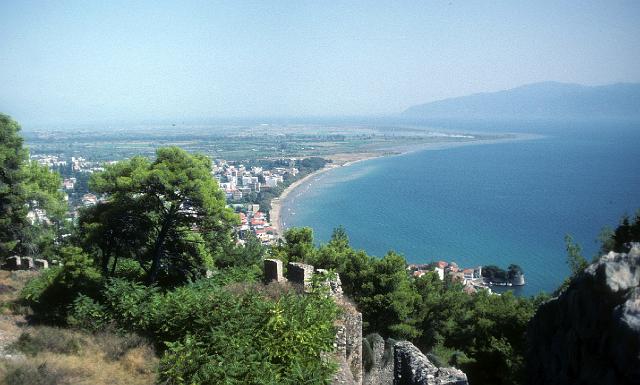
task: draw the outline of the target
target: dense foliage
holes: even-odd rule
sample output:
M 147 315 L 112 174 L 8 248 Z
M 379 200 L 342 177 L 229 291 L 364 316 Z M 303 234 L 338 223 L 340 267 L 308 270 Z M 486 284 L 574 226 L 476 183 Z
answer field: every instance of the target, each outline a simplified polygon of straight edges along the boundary
M 80 226 L 86 246 L 95 250 L 100 257 L 103 275 L 109 275 L 109 263 L 113 272 L 120 256 L 136 259 L 147 273 L 147 283 L 155 283 L 159 281 L 170 284 L 180 283 L 202 276 L 207 268 L 213 268 L 213 259 L 231 245 L 231 235 L 232 227 L 238 219 L 226 206 L 225 197 L 210 174 L 211 160 L 203 155 L 191 155 L 176 147 L 158 149 L 156 159 L 152 161 L 142 157 L 120 162 L 93 176 L 91 182 L 92 190 L 107 195 L 107 200 L 87 210 L 83 215 Z
M 97 285 L 100 281 L 98 270 L 91 267 L 91 260 L 75 253 L 64 267 L 50 270 L 28 284 L 23 294 L 38 316 L 94 331 L 99 331 L 112 324 L 125 331 L 132 331 L 149 337 L 163 354 L 160 365 L 160 379 L 167 384 L 259 384 L 263 385 L 288 384 L 328 384 L 336 367 L 327 353 L 332 351 L 335 337 L 334 322 L 338 312 L 336 304 L 319 290 L 310 294 L 302 294 L 288 287 L 276 285 L 266 286 L 254 282 L 259 277 L 255 270 L 231 269 L 218 272 L 214 277 L 166 291 L 122 278 L 112 278 L 97 290 Z
M 436 361 L 446 365 L 456 365 L 465 371 L 473 384 L 518 384 L 524 382 L 523 376 L 526 326 L 538 305 L 546 297 L 532 298 L 519 298 L 509 293 L 499 296 L 482 292 L 472 295 L 465 293 L 461 284 L 447 279 L 441 281 L 436 273 L 428 273 L 419 278 L 412 278 L 407 272 L 407 262 L 401 255 L 391 252 L 381 258 L 370 257 L 364 251 L 351 249 L 345 230 L 341 228 L 336 229 L 328 243 L 314 248 L 312 231 L 308 228 L 287 230 L 284 243 L 273 249 L 272 253 L 279 258 L 294 260 L 303 260 L 317 267 L 333 269 L 340 274 L 345 293 L 353 298 L 363 315 L 365 334 L 376 332 L 385 337 L 410 340 Z M 510 274 L 521 269 L 514 265 L 502 273 L 506 279 Z M 488 371 L 489 367 L 496 369 Z
M 379 259 L 351 247 L 345 229 L 337 228 L 329 243 L 316 247 L 311 228 L 290 228 L 276 246 L 266 249 L 255 237 L 248 237 L 245 247 L 234 244 L 231 230 L 237 221 L 210 173 L 210 159 L 174 147 L 158 149 L 156 160 L 139 157 L 117 163 L 92 177 L 91 188 L 106 198 L 103 202 L 84 211 L 71 239 L 63 245 L 57 238 L 64 211 L 59 176 L 35 163 L 28 162 L 16 122 L 0 114 L 0 259 L 12 254 L 56 256 L 64 265 L 47 269 L 22 290 L 22 302 L 33 309 L 33 321 L 77 327 L 95 332 L 111 327 L 149 337 L 161 355 L 159 379 L 165 384 L 328 384 L 336 367 L 330 358 L 335 335 L 334 322 L 339 312 L 334 302 L 317 286 L 311 294 L 304 295 L 286 286 L 259 284 L 259 264 L 266 255 L 285 261 L 301 261 L 340 273 L 345 293 L 352 298 L 363 315 L 365 333 L 380 333 L 383 337 L 411 340 L 437 364 L 458 366 L 466 372 L 472 384 L 523 384 L 523 358 L 526 326 L 544 297 L 520 298 L 508 293 L 498 296 L 482 292 L 467 294 L 459 283 L 428 273 L 416 279 L 408 274 L 405 257 L 391 251 Z M 624 217 L 617 229 L 602 232 L 602 252 L 628 250 L 631 242 L 640 241 L 640 212 L 632 219 Z M 567 261 L 573 278 L 588 266 L 579 246 L 567 236 Z M 513 264 L 506 271 L 491 265 L 483 269 L 486 275 L 498 280 L 510 279 L 522 269 Z M 299 166 L 303 173 L 325 166 L 323 159 L 314 158 L 302 161 Z M 48 222 L 27 221 L 28 211 L 45 210 Z M 208 269 L 210 277 L 202 279 Z M 34 344 L 24 339 L 25 346 Z
M 23 141 L 19 134 L 20 128 L 19 124 L 6 115 L 0 113 L 0 259 L 6 258 L 17 246 L 23 235 L 22 231 L 27 224 L 24 191 L 24 174 L 21 169 L 27 158 L 27 153 L 23 146 Z
M 36 255 L 50 257 L 54 254 L 53 247 L 54 242 L 59 236 L 66 207 L 63 194 L 60 190 L 61 179 L 57 173 L 51 172 L 48 168 L 29 161 L 27 149 L 23 147 L 23 141 L 19 134 L 20 128 L 19 124 L 6 115 L 0 113 L 0 264 L 7 257 L 13 254 L 24 255 Z M 36 210 L 43 214 L 43 218 L 36 217 Z

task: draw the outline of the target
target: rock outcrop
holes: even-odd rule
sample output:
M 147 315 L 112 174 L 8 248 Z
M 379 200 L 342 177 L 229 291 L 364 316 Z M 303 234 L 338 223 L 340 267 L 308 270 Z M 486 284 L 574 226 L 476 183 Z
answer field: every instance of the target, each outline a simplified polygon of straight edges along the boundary
M 453 367 L 445 368 L 440 368 L 433 364 L 418 348 L 408 341 L 396 342 L 392 340 L 385 341 L 378 335 L 367 336 L 367 342 L 370 347 L 369 365 L 365 367 L 364 385 L 468 385 L 468 381 L 465 373 Z
M 463 372 L 455 368 L 439 368 L 429 361 L 427 357 L 421 353 L 419 349 L 409 342 L 403 341 L 395 344 L 394 349 L 394 380 L 393 385 L 468 385 L 467 377 Z
M 613 385 L 640 384 L 640 246 L 636 243 L 629 253 L 610 253 L 591 265 L 579 276 L 574 279 L 563 293 L 540 307 L 529 325 L 527 361 L 528 380 L 531 385 L 544 384 L 586 384 Z

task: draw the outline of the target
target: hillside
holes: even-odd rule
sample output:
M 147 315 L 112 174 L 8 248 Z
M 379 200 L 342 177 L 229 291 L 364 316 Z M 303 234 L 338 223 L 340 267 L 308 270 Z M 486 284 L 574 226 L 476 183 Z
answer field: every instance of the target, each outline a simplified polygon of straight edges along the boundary
M 458 119 L 523 119 L 540 118 L 544 119 L 557 118 L 612 118 L 635 119 L 640 118 L 640 84 L 624 83 L 600 86 L 586 86 L 575 84 L 552 82 L 541 82 L 522 86 L 508 90 L 451 98 L 413 106 L 404 111 L 401 115 L 406 118 L 433 119 L 453 118 Z

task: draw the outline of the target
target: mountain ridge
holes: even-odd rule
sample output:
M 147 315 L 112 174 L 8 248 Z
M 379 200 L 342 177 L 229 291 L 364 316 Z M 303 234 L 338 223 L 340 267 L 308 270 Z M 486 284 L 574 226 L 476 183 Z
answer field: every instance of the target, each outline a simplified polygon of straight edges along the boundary
M 601 118 L 605 117 L 626 118 L 640 118 L 640 83 L 618 83 L 594 86 L 549 81 L 528 84 L 501 91 L 476 93 L 471 95 L 449 98 L 412 106 L 403 111 L 400 115 L 404 117 L 429 119 L 454 118 L 573 118 Z

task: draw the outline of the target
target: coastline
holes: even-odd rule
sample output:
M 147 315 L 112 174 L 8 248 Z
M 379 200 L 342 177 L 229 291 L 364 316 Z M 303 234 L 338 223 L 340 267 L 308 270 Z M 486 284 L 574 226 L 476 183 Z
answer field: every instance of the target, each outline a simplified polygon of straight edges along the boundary
M 357 153 L 341 153 L 324 156 L 323 157 L 332 161 L 324 167 L 296 181 L 286 188 L 281 195 L 271 201 L 271 209 L 269 212 L 269 219 L 278 237 L 281 237 L 286 227 L 282 222 L 281 212 L 286 205 L 286 199 L 291 192 L 299 187 L 304 185 L 320 175 L 330 170 L 340 167 L 346 167 L 356 163 L 381 157 L 392 156 L 398 156 L 424 150 L 438 150 L 473 145 L 493 144 L 525 140 L 529 140 L 542 138 L 543 135 L 518 133 L 511 137 L 494 139 L 463 141 L 425 143 L 412 146 L 394 147 L 380 150 L 375 152 Z
M 345 167 L 355 163 L 384 156 L 386 153 L 378 152 L 371 153 L 336 154 L 325 156 L 326 159 L 330 159 L 333 163 L 329 163 L 321 169 L 315 171 L 296 181 L 290 185 L 283 191 L 281 195 L 271 200 L 271 209 L 269 212 L 269 219 L 273 228 L 280 238 L 285 230 L 280 214 L 285 200 L 292 191 L 310 181 L 314 178 L 330 170 L 340 167 Z

